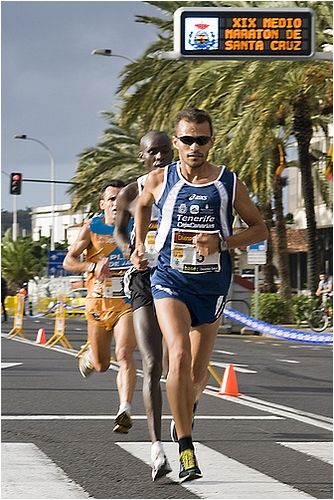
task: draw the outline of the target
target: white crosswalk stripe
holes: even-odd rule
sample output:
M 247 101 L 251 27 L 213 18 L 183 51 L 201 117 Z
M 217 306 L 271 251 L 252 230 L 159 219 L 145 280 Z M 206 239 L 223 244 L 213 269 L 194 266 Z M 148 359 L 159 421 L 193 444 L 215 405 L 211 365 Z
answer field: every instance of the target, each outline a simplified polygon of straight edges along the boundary
M 2 465 L 1 484 L 1 498 L 6 499 L 71 499 L 73 498 L 82 499 L 90 497 L 79 485 L 74 482 L 66 475 L 64 471 L 48 458 L 37 446 L 32 443 L 1 443 L 1 461 Z
M 203 473 L 203 478 L 195 481 L 182 483 L 181 486 L 201 498 L 209 499 L 227 498 L 232 499 L 292 499 L 315 498 L 306 493 L 275 479 L 200 443 L 195 443 L 196 452 L 200 467 Z M 92 498 L 82 487 L 71 480 L 60 467 L 59 467 L 33 443 L 2 443 L 2 498 L 6 499 L 53 498 L 63 499 L 82 498 Z M 332 442 L 277 442 L 278 445 L 292 449 L 305 455 L 314 457 L 328 464 L 332 464 Z M 146 464 L 151 466 L 150 457 L 151 442 L 124 442 L 114 443 L 121 448 Z M 179 484 L 178 473 L 179 466 L 176 443 L 166 442 L 164 447 L 173 471 L 168 477 Z M 146 480 L 151 481 L 149 472 Z
M 333 444 L 330 442 L 279 442 L 279 444 L 292 449 L 311 456 L 332 465 L 333 463 Z
M 203 474 L 203 478 L 198 480 L 186 483 L 181 483 L 183 487 L 202 498 L 217 499 L 225 498 L 232 499 L 280 499 L 315 498 L 286 484 L 282 483 L 267 475 L 259 472 L 243 464 L 199 443 L 195 443 L 198 461 Z M 150 443 L 144 442 L 117 442 L 116 444 L 137 458 L 150 465 Z M 168 477 L 177 482 L 178 482 L 178 467 L 177 446 L 173 443 L 164 443 L 164 447 L 173 471 Z

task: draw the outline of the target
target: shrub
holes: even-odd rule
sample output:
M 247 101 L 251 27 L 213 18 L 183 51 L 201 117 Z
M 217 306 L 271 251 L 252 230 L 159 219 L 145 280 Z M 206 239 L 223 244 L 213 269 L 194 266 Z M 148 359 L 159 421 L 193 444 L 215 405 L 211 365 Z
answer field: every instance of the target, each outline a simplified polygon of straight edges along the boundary
M 293 295 L 292 300 L 292 308 L 293 321 L 298 325 L 307 318 L 308 314 L 317 307 L 318 301 L 316 298 L 303 295 Z
M 286 316 L 286 304 L 284 300 L 279 294 L 275 293 L 260 293 L 258 300 L 258 319 L 272 324 L 284 323 Z M 254 316 L 255 312 L 255 295 L 253 295 L 251 305 L 251 315 Z

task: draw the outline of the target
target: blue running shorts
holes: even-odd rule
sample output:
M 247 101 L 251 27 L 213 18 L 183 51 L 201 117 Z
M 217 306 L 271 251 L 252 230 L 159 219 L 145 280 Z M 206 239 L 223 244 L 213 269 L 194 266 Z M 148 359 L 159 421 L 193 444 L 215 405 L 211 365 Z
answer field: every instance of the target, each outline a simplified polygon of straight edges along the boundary
M 190 313 L 192 328 L 207 323 L 213 323 L 222 315 L 225 303 L 225 296 L 221 295 L 197 295 L 188 293 L 185 291 L 157 284 L 152 286 L 152 294 L 154 299 L 157 300 L 164 298 L 171 298 L 178 299 L 186 305 Z

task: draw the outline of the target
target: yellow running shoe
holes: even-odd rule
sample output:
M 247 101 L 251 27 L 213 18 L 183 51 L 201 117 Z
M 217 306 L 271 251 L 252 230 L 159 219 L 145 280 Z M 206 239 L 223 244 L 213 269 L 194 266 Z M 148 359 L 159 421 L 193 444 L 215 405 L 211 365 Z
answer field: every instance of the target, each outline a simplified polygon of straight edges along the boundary
M 131 428 L 133 424 L 130 415 L 125 411 L 123 411 L 123 412 L 117 415 L 115 419 L 115 424 L 113 430 L 113 432 L 122 433 L 127 434 Z
M 198 466 L 194 450 L 189 448 L 179 454 L 180 465 L 180 469 L 179 476 L 180 482 L 189 481 L 202 477 L 202 474 Z

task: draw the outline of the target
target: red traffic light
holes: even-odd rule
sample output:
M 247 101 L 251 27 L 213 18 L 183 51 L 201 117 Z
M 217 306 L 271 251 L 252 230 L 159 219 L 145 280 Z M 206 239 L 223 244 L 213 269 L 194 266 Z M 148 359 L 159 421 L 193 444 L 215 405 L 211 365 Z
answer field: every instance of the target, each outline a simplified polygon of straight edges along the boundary
M 11 173 L 10 178 L 10 194 L 15 195 L 19 195 L 21 194 L 22 184 L 22 174 L 20 173 Z

